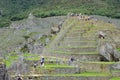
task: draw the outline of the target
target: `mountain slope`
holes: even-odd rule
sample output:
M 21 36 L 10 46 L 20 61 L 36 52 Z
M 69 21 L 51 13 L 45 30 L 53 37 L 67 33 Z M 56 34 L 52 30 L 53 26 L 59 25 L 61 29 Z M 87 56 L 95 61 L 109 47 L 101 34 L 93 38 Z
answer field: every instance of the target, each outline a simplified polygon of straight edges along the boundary
M 0 0 L 0 13 L 2 16 L 0 17 L 0 21 L 2 21 L 4 22 L 1 22 L 0 27 L 5 26 L 3 25 L 7 26 L 9 26 L 4 24 L 9 24 L 12 19 L 12 21 L 19 20 L 26 18 L 29 13 L 32 12 L 35 16 L 40 17 L 54 16 L 67 14 L 69 12 L 74 12 L 81 13 L 79 12 L 86 14 L 93 14 L 109 16 L 113 17 L 120 18 L 120 8 L 119 10 L 120 5 L 118 4 L 120 4 L 120 0 L 6 0 L 8 1 L 4 0 Z

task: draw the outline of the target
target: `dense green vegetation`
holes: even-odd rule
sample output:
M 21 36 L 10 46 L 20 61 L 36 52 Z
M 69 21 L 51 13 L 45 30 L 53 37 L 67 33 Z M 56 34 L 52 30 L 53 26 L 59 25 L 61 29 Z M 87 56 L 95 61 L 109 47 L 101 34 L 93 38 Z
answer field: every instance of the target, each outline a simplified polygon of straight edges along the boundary
M 65 15 L 69 12 L 73 12 L 80 13 L 80 12 L 84 14 L 94 14 L 107 16 L 109 17 L 120 18 L 120 8 L 119 10 L 120 5 L 118 4 L 120 4 L 120 0 L 0 0 L 0 27 L 7 26 L 9 25 L 11 21 L 21 20 L 28 17 L 27 16 L 31 11 L 35 16 L 40 17 L 45 17 L 52 16 Z

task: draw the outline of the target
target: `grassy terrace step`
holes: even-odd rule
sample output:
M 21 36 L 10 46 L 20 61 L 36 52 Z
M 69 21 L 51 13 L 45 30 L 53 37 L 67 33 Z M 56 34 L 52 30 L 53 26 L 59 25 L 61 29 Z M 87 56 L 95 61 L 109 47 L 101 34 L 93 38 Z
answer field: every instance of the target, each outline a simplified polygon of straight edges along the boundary
M 98 54 L 98 52 L 79 52 L 77 53 L 65 51 L 59 50 L 51 50 L 48 52 L 59 54 L 69 54 L 67 55 L 72 54 L 86 54 L 84 55 L 91 54 Z
M 55 50 L 61 50 L 71 52 L 92 52 L 97 50 L 97 47 L 95 46 L 60 46 Z
M 120 70 L 113 70 L 111 71 L 113 76 L 116 77 L 120 77 Z
M 36 74 L 26 75 L 22 75 L 23 79 L 26 80 L 29 78 L 33 79 L 34 80 L 49 80 L 47 79 L 52 80 L 88 80 L 89 77 L 89 80 L 109 80 L 111 75 L 106 73 L 100 73 L 86 72 L 87 73 L 75 74 Z M 11 80 L 15 80 L 15 75 L 12 76 L 13 79 Z
M 84 32 L 85 31 L 80 32 L 71 32 L 65 35 L 70 37 L 74 36 L 77 37 L 78 36 L 82 36 Z
M 116 62 L 104 62 L 90 61 L 81 61 L 77 63 L 80 67 L 81 66 L 87 71 L 92 72 L 90 71 L 95 72 L 104 72 L 111 73 L 111 65 L 115 63 Z M 88 68 L 88 66 L 89 66 L 89 67 Z
M 76 74 L 55 74 L 53 75 L 53 74 L 49 76 L 86 76 L 86 77 L 93 76 L 110 76 L 112 75 L 108 73 L 104 73 L 92 72 L 82 72 L 84 73 Z
M 64 40 L 67 41 L 79 41 L 88 40 L 86 41 L 91 40 L 89 41 L 93 40 L 97 40 L 96 39 L 95 37 L 83 37 L 77 36 L 79 37 L 64 37 Z
M 115 27 L 103 26 L 105 27 L 97 27 L 97 26 L 91 29 L 96 31 L 100 30 L 104 30 L 109 31 L 114 31 L 115 29 Z
M 108 80 L 120 80 L 120 77 L 114 77 L 110 79 Z
M 93 41 L 75 41 L 77 42 L 73 41 L 75 42 L 71 41 L 64 41 L 60 43 L 60 46 L 77 46 L 75 47 L 84 46 L 97 46 L 97 42 Z
M 91 30 L 87 32 L 84 34 L 82 35 L 86 36 L 91 35 L 92 36 L 93 35 L 97 36 L 99 31 L 107 31 L 105 30 L 101 29 L 103 30 Z M 111 29 L 109 32 L 112 31 Z
M 70 30 L 69 33 L 73 33 L 76 32 L 74 33 L 86 32 L 90 29 L 89 28 L 87 29 L 80 29 Z
M 94 40 L 85 40 L 81 41 L 67 41 L 63 43 L 88 43 L 93 42 L 93 43 L 97 41 Z
M 67 65 L 63 64 L 65 65 L 61 64 L 56 64 L 58 63 L 54 64 L 48 64 L 46 62 L 44 67 L 38 67 L 35 69 L 33 70 L 35 70 L 34 73 L 37 74 L 69 74 L 80 73 L 80 68 L 77 68 L 73 66 L 70 66 L 66 64 Z
M 75 32 L 74 33 L 68 34 L 64 37 L 71 38 L 82 38 L 80 37 L 86 38 L 87 37 L 92 38 L 96 38 L 97 34 L 98 33 L 89 33 L 91 34 L 87 33 L 79 32 L 80 33 Z
M 81 30 L 90 30 L 92 28 L 89 26 L 85 26 L 85 27 L 81 25 L 79 26 L 74 27 L 70 30 L 72 31 Z
M 71 34 L 76 34 L 79 33 L 77 34 L 81 33 L 85 33 L 89 30 L 79 29 L 81 30 L 77 29 L 79 30 L 72 30 L 67 33 L 68 35 Z
M 81 38 L 77 41 L 70 41 L 72 40 L 67 41 L 65 40 L 64 42 L 64 40 L 60 42 L 69 43 L 96 43 L 96 40 L 81 40 Z
M 96 46 L 89 46 L 83 45 L 85 46 L 58 46 L 58 48 L 96 48 Z
M 59 57 L 69 59 L 72 55 L 76 60 L 87 61 L 99 61 L 100 59 L 100 57 L 98 53 L 96 52 L 77 52 L 79 53 L 75 52 L 69 52 L 65 51 L 67 52 L 63 51 L 47 51 L 50 53 L 46 55 L 50 56 Z
M 51 64 L 45 63 L 45 67 L 40 67 L 38 66 L 35 70 L 36 72 L 35 73 L 39 74 L 43 73 L 41 74 L 49 74 L 47 73 L 51 74 L 55 73 L 60 74 L 65 74 L 63 73 L 69 74 L 76 73 L 80 73 L 88 71 L 89 72 L 99 72 L 97 73 L 103 72 L 110 73 L 110 70 L 109 65 L 113 64 L 115 62 L 91 62 L 93 63 L 89 62 L 83 62 L 85 63 L 82 62 L 78 63 L 80 68 L 74 68 L 76 67 L 65 65 L 68 64 L 69 63 L 64 64 L 64 65 L 60 65 L 56 63 Z

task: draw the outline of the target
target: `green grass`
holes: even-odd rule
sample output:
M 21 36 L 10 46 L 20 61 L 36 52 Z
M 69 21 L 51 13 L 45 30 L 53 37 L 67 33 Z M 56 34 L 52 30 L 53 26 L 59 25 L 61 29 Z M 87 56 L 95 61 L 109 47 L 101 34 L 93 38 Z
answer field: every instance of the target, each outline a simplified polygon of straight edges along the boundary
M 120 80 L 120 77 L 114 77 L 109 80 Z
M 7 68 L 11 66 L 13 62 L 18 60 L 19 56 L 19 55 L 13 52 L 11 53 L 10 53 L 6 55 L 5 56 L 5 63 Z M 28 60 L 40 60 L 40 59 L 39 55 L 35 54 L 26 53 L 22 54 L 25 59 Z
M 70 41 L 67 43 L 74 43 L 79 42 L 77 43 L 86 42 L 86 43 L 97 42 L 95 40 L 86 40 L 82 41 Z
M 59 48 L 96 48 L 96 46 L 59 46 Z
M 89 72 L 83 72 L 85 73 L 75 74 L 51 74 L 51 76 L 81 76 L 85 77 L 96 76 L 111 76 L 111 74 L 107 73 L 101 73 Z
M 40 60 L 40 57 L 38 56 L 39 57 L 35 56 L 37 57 L 31 57 L 25 58 L 26 60 L 33 61 Z
M 33 54 L 29 53 L 26 53 L 22 55 L 24 56 L 26 60 L 31 60 L 29 61 L 34 60 L 40 60 L 40 56 L 37 54 L 31 53 Z
M 120 48 L 118 48 L 117 49 L 120 53 Z
M 63 65 L 51 64 L 46 64 L 45 67 L 48 68 L 75 68 L 72 66 L 67 65 Z
M 12 52 L 7 54 L 6 53 L 5 58 L 4 62 L 5 62 L 7 68 L 11 66 L 13 64 L 11 63 L 18 59 L 18 54 L 17 56 L 15 52 Z
M 70 76 L 77 77 L 98 77 L 111 76 L 111 74 L 105 73 L 98 73 L 88 72 L 84 72 L 86 73 L 74 74 L 41 74 L 43 75 L 39 74 L 34 74 L 36 75 L 33 74 L 32 76 L 52 76 L 55 77 L 53 76 L 64 77 L 70 77 L 68 76 L 72 77 Z M 113 79 L 109 79 L 112 80 L 119 80 L 120 78 L 115 78 Z M 25 77 L 26 76 L 30 76 L 32 75 L 21 75 Z M 13 74 L 13 76 L 14 76 L 14 75 Z
M 94 54 L 98 54 L 98 52 L 85 52 L 77 53 L 67 52 L 60 50 L 61 51 L 53 50 L 49 50 L 48 52 L 56 53 L 65 54 L 92 54 L 90 55 Z
M 90 63 L 101 64 L 114 64 L 116 62 L 87 62 L 85 63 Z
M 112 72 L 120 72 L 120 70 L 112 70 Z

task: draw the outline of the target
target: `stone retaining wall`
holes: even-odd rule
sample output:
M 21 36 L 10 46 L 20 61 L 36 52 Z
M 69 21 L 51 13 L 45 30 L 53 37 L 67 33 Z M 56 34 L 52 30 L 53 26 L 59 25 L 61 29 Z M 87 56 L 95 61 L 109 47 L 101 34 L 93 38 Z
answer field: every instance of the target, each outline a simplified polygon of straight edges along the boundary
M 23 77 L 23 80 L 109 80 L 111 78 L 109 77 L 104 76 L 106 77 L 103 77 L 102 76 L 100 77 L 95 76 L 97 77 L 91 77 L 93 76 L 89 77 L 75 76 L 26 76 L 28 77 Z M 16 77 L 15 77 L 11 80 L 16 80 Z

